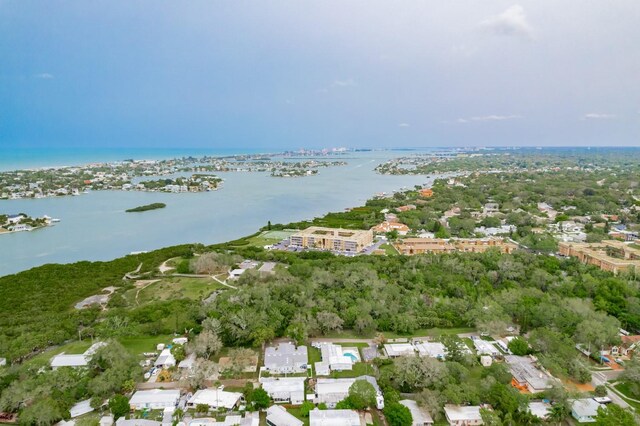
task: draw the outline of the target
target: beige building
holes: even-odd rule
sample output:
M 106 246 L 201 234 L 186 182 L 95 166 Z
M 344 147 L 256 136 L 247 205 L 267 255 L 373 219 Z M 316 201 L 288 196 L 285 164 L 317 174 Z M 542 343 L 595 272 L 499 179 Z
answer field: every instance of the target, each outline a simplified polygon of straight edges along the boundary
M 513 243 L 497 238 L 469 239 L 451 239 L 413 238 L 404 238 L 394 245 L 400 254 L 411 255 L 429 253 L 473 252 L 481 253 L 492 248 L 497 248 L 503 253 L 511 253 L 517 249 L 517 245 Z
M 290 237 L 290 244 L 296 247 L 309 248 L 354 253 L 360 252 L 365 248 L 373 243 L 373 232 L 370 230 L 352 230 L 318 227 L 310 227 L 306 229 L 298 232 Z
M 560 255 L 577 257 L 582 263 L 594 265 L 603 270 L 616 274 L 623 270 L 634 269 L 640 272 L 640 249 L 635 248 L 620 241 L 610 240 L 605 240 L 598 243 L 579 243 L 559 242 L 559 251 Z

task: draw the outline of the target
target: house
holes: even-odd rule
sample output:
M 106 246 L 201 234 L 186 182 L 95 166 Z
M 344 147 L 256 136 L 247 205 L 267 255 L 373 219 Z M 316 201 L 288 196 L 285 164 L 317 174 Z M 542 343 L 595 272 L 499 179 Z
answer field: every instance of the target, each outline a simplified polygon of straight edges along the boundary
M 17 224 L 25 217 L 22 215 L 18 214 L 14 214 L 12 215 L 8 215 L 7 218 L 7 223 L 10 224 Z
M 394 343 L 390 344 L 384 344 L 384 351 L 386 352 L 387 356 L 392 358 L 402 356 L 411 356 L 415 355 L 415 347 L 408 343 Z
M 172 338 L 172 343 L 175 344 L 180 345 L 184 345 L 188 342 L 188 338 L 186 337 L 178 337 L 173 339 Z
M 265 369 L 270 372 L 275 374 L 296 373 L 304 372 L 307 370 L 308 358 L 307 346 L 301 346 L 297 347 L 292 343 L 291 342 L 280 343 L 275 347 L 271 346 L 266 348 L 264 360 Z
M 401 223 L 385 221 L 377 225 L 372 228 L 372 232 L 380 234 L 395 231 L 400 235 L 406 235 L 411 229 L 406 225 Z
M 431 342 L 425 341 L 423 342 L 418 342 L 414 343 L 415 347 L 418 351 L 419 356 L 423 356 L 440 359 L 442 360 L 445 359 L 446 353 L 446 349 L 443 343 L 437 342 Z
M 73 418 L 78 417 L 91 412 L 95 410 L 90 405 L 91 400 L 87 399 L 79 402 L 74 405 L 70 408 L 70 417 Z
M 94 354 L 97 350 L 106 345 L 106 343 L 102 342 L 98 342 L 94 344 L 82 354 L 68 354 L 62 353 L 53 357 L 50 362 L 52 369 L 56 369 L 62 367 L 71 367 L 73 368 L 86 367 Z
M 105 415 L 107 416 L 102 416 L 99 421 L 99 426 L 113 426 L 114 422 L 114 417 L 110 415 Z
M 411 413 L 412 417 L 412 426 L 429 426 L 435 424 L 430 414 L 423 408 L 418 405 L 416 401 L 406 399 L 398 402 L 408 408 Z
M 206 418 L 202 419 L 195 419 L 190 422 L 188 426 L 259 426 L 260 422 L 258 412 L 246 412 L 244 418 L 240 415 L 230 415 L 226 416 L 222 422 L 216 422 L 215 420 Z
M 498 357 L 501 353 L 491 342 L 484 340 L 480 338 L 474 338 L 473 341 L 474 346 L 478 355 L 489 355 L 493 357 Z
M 486 203 L 483 208 L 483 215 L 488 216 L 486 215 L 491 215 L 499 212 L 499 204 L 497 203 Z
M 491 356 L 487 355 L 484 355 L 480 356 L 480 362 L 483 367 L 489 367 L 491 366 L 493 362 L 493 358 Z
M 360 416 L 357 411 L 347 409 L 331 410 L 320 410 L 317 408 L 309 412 L 309 426 L 361 426 Z
M 506 355 L 505 360 L 509 366 L 512 376 L 512 386 L 522 391 L 533 393 L 537 393 L 542 392 L 552 387 L 553 377 L 546 372 L 538 368 L 536 364 L 537 359 L 532 356 L 524 357 L 526 356 Z
M 624 335 L 620 336 L 621 340 L 621 344 L 610 348 L 609 354 L 614 357 L 618 357 L 622 356 L 631 358 L 636 350 L 637 351 L 640 346 L 640 335 L 629 336 Z
M 267 410 L 266 422 L 268 426 L 303 426 L 304 423 L 288 412 L 284 407 L 276 405 L 271 405 Z
M 531 414 L 537 417 L 542 420 L 547 420 L 551 410 L 551 406 L 548 402 L 540 401 L 533 401 L 529 403 L 528 407 Z
M 138 391 L 134 393 L 129 402 L 130 406 L 132 410 L 159 409 L 171 408 L 176 407 L 180 398 L 180 390 L 173 390 L 154 389 L 150 390 Z
M 450 426 L 463 426 L 482 425 L 483 421 L 480 412 L 481 406 L 463 406 L 446 404 L 444 408 L 446 418 Z
M 169 368 L 175 366 L 176 362 L 175 358 L 171 352 L 170 348 L 164 348 L 161 352 L 154 364 L 156 368 Z
M 189 355 L 178 364 L 178 368 L 181 370 L 186 371 L 190 371 L 194 368 L 196 360 L 196 355 L 197 354 L 193 353 Z
M 125 419 L 125 417 L 121 417 L 115 422 L 116 426 L 162 426 L 162 422 L 143 419 Z
M 228 279 L 238 279 L 241 275 L 245 273 L 247 269 L 243 269 L 237 268 L 239 269 L 235 269 L 229 272 L 229 276 Z
M 212 409 L 216 410 L 220 408 L 224 408 L 230 410 L 236 407 L 243 396 L 242 393 L 236 392 L 230 392 L 224 391 L 222 387 L 215 389 L 203 389 L 196 391 L 187 403 L 187 407 L 194 408 L 198 405 L 207 405 Z
M 424 188 L 419 191 L 420 196 L 425 198 L 429 198 L 433 196 L 434 194 L 433 190 L 429 188 Z
M 321 356 L 322 362 L 315 362 L 315 370 L 317 375 L 329 375 L 331 371 L 339 371 L 352 370 L 354 363 L 359 361 L 360 359 L 359 353 L 357 348 L 344 348 L 341 346 L 327 342 L 317 342 L 312 345 L 321 351 Z
M 363 360 L 366 362 L 372 361 L 376 358 L 378 357 L 378 349 L 376 345 L 371 343 L 368 347 L 364 347 L 361 349 Z
M 261 378 L 260 380 L 263 388 L 276 403 L 290 403 L 296 405 L 303 404 L 305 397 L 305 377 L 283 377 L 279 378 Z
M 395 210 L 398 212 L 404 212 L 417 209 L 416 208 L 416 206 L 411 204 L 403 206 L 401 206 L 396 208 Z
M 329 408 L 334 408 L 336 404 L 344 399 L 348 396 L 349 389 L 354 382 L 358 380 L 366 380 L 373 386 L 376 391 L 376 400 L 378 409 L 384 409 L 384 400 L 380 389 L 375 378 L 371 376 L 362 376 L 355 378 L 344 378 L 338 379 L 318 378 L 316 384 L 314 403 L 325 403 Z
M 602 405 L 591 398 L 585 398 L 572 401 L 571 406 L 571 413 L 574 418 L 579 423 L 594 423 L 598 410 Z

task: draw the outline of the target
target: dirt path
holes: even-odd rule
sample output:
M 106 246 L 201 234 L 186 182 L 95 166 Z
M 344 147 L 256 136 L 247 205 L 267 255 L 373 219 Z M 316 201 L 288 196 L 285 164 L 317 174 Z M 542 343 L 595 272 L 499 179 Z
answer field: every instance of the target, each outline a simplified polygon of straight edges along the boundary
M 234 286 L 226 283 L 226 281 L 222 281 L 215 276 L 213 275 L 210 277 L 215 280 L 217 282 L 222 285 L 230 288 L 233 289 L 237 290 L 237 287 Z
M 168 262 L 173 259 L 169 259 L 165 261 L 159 266 L 159 272 L 162 274 L 164 274 L 169 271 L 176 269 L 175 267 L 171 267 L 167 265 L 167 261 Z
M 138 295 L 139 296 L 140 291 L 144 290 L 144 289 L 153 284 L 160 281 L 161 280 L 146 280 L 142 281 L 137 281 L 135 285 L 138 287 L 135 298 L 136 303 L 139 307 Z

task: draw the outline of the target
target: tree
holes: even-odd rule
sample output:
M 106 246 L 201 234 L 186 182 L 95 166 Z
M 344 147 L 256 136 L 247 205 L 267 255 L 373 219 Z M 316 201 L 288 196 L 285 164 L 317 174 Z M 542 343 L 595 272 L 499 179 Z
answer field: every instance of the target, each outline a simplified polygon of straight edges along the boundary
M 521 337 L 517 337 L 508 342 L 508 349 L 515 355 L 523 356 L 529 354 L 530 350 L 529 345 L 526 340 Z
M 217 334 L 209 330 L 205 330 L 197 336 L 194 340 L 192 345 L 192 349 L 196 354 L 198 356 L 203 358 L 208 359 L 215 354 L 221 349 L 223 345 Z
M 123 417 L 130 412 L 130 406 L 127 398 L 123 395 L 117 394 L 110 399 L 108 403 L 108 407 L 116 420 L 121 417 Z
M 604 407 L 599 408 L 595 421 L 595 426 L 633 426 L 637 424 L 635 417 L 630 410 L 626 410 L 615 404 L 608 404 L 605 409 Z
M 594 392 L 597 397 L 605 397 L 607 394 L 607 389 L 605 385 L 599 385 L 595 387 L 595 391 Z
M 443 380 L 447 374 L 447 370 L 444 364 L 434 358 L 410 356 L 405 356 L 396 358 L 394 372 L 394 380 L 401 391 L 413 391 L 432 387 Z
M 357 410 L 363 410 L 367 408 L 376 406 L 376 391 L 372 384 L 365 380 L 356 380 L 349 388 L 348 396 L 351 407 Z
M 209 405 L 207 404 L 197 404 L 195 408 L 196 413 L 208 413 L 210 409 Z
M 172 345 L 171 352 L 175 359 L 178 363 L 185 359 L 186 357 L 186 351 L 184 347 L 184 345 L 179 345 L 177 344 L 173 346 Z
M 317 322 L 322 334 L 326 334 L 332 331 L 341 331 L 344 322 L 340 316 L 333 312 L 323 311 L 319 311 L 316 315 Z
M 502 426 L 503 424 L 499 416 L 495 411 L 484 408 L 480 408 L 480 414 L 484 425 L 489 426 Z
M 413 421 L 411 413 L 409 409 L 403 405 L 397 402 L 393 402 L 395 403 L 386 404 L 383 410 L 386 419 L 390 426 L 411 426 Z
M 213 362 L 209 360 L 201 359 L 197 359 L 190 374 L 189 374 L 185 380 L 185 385 L 194 390 L 200 389 L 204 386 L 204 382 L 211 379 L 213 377 L 218 373 L 218 366 Z
M 266 409 L 270 404 L 271 400 L 267 392 L 263 388 L 255 389 L 252 395 L 252 401 L 254 408 L 258 409 L 258 410 L 262 409 Z
M 300 415 L 303 417 L 309 417 L 309 412 L 314 409 L 314 405 L 311 401 L 305 400 L 300 407 Z
M 566 403 L 556 403 L 552 405 L 552 406 L 549 412 L 548 417 L 549 421 L 553 422 L 559 425 L 561 423 L 569 416 L 570 411 Z

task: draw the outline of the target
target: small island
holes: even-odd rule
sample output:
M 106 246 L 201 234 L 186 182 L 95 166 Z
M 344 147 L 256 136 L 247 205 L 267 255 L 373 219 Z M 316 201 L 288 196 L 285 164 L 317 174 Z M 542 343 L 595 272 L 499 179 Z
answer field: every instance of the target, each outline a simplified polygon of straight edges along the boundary
M 125 212 L 142 212 L 152 210 L 165 208 L 167 204 L 161 203 L 154 203 L 146 205 L 145 205 L 125 210 L 127 211 Z

